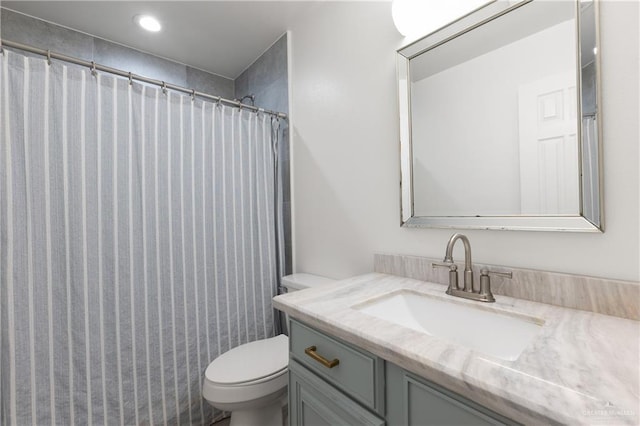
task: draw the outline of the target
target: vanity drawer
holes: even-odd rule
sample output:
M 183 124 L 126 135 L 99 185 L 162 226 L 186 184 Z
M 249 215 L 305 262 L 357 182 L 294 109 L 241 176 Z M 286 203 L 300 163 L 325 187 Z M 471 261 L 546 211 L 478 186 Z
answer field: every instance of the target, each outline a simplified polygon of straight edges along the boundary
M 292 357 L 327 381 L 365 406 L 384 416 L 384 361 L 377 357 L 360 349 L 356 348 L 296 321 L 290 320 L 290 351 Z M 334 360 L 339 360 L 336 366 L 325 365 Z

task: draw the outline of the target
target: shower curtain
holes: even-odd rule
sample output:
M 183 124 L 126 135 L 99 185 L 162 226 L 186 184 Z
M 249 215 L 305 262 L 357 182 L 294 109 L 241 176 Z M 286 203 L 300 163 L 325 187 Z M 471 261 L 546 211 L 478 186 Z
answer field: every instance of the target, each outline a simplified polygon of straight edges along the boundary
M 3 425 L 172 424 L 209 424 L 216 415 L 200 396 L 204 370 L 212 359 L 233 346 L 274 335 L 274 314 L 270 303 L 277 286 L 272 117 L 208 102 L 71 65 L 28 57 L 6 50 L 0 58 L 0 421 Z
M 582 189 L 583 193 L 582 208 L 582 212 L 583 216 L 595 224 L 601 225 L 600 211 L 599 204 L 600 206 L 599 180 L 598 159 L 599 155 L 598 150 L 598 132 L 596 116 L 592 115 L 583 116 L 582 121 Z

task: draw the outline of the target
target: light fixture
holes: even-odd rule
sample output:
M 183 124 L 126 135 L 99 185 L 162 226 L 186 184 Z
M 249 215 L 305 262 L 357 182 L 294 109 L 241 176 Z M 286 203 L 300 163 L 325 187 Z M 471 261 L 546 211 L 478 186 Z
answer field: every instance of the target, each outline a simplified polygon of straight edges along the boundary
M 153 32 L 157 32 L 161 30 L 161 25 L 157 19 L 149 15 L 134 15 L 134 20 L 139 26 L 148 31 Z
M 428 34 L 489 2 L 489 0 L 393 0 L 392 7 L 392 16 L 396 27 L 401 34 L 408 37 L 416 37 Z

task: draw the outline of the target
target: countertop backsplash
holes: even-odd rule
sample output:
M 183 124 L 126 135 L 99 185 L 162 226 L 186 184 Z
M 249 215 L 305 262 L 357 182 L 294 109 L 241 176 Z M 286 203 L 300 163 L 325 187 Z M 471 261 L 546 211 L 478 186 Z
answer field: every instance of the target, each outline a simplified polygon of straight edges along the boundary
M 485 268 L 493 271 L 513 273 L 513 279 L 508 279 L 497 276 L 491 278 L 491 289 L 494 295 L 501 295 L 543 303 L 635 320 L 640 320 L 640 283 L 636 282 L 616 280 L 585 276 L 484 264 L 474 262 L 473 269 L 476 278 L 475 283 L 477 287 L 480 269 Z M 448 271 L 442 268 L 433 268 L 431 263 L 439 263 L 443 260 L 416 256 L 382 254 L 374 254 L 374 271 L 404 277 L 441 284 L 448 285 Z M 459 273 L 463 272 L 464 262 L 457 261 Z

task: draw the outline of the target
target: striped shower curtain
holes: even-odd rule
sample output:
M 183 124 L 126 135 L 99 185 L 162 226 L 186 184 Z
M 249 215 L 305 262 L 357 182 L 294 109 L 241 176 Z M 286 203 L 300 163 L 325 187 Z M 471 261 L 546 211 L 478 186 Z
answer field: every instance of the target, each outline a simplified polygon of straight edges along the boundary
M 582 151 L 581 160 L 582 171 L 581 175 L 582 181 L 582 192 L 583 196 L 582 205 L 582 213 L 584 217 L 593 223 L 599 226 L 601 225 L 600 210 L 600 195 L 599 188 L 600 172 L 598 169 L 598 159 L 599 155 L 598 150 L 598 133 L 597 120 L 595 115 L 590 115 L 582 117 Z
M 274 164 L 271 117 L 224 106 L 74 66 L 24 56 L 7 50 L 0 57 L 0 419 L 1 425 L 209 424 L 216 415 L 201 397 L 202 376 L 209 362 L 221 353 L 239 344 L 274 335 L 274 319 L 270 301 L 276 290 L 276 240 L 274 222 Z

